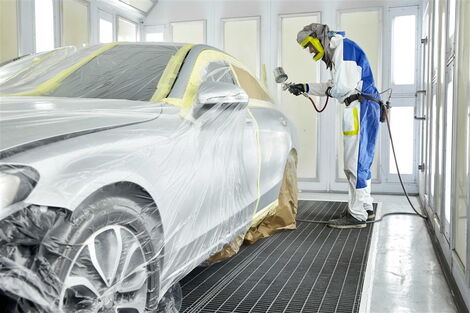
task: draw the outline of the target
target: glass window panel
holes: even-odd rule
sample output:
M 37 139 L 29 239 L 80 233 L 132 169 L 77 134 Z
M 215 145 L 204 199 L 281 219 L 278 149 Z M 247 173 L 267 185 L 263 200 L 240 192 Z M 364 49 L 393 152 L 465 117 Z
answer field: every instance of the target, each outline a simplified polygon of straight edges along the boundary
M 393 18 L 392 27 L 392 83 L 396 85 L 400 85 L 415 84 L 415 65 L 416 51 L 415 47 L 416 39 L 416 15 L 407 15 L 405 16 L 398 16 Z
M 63 0 L 62 4 L 63 14 L 63 45 L 67 46 L 70 45 L 79 46 L 83 46 L 89 43 L 89 16 L 88 5 L 84 2 L 77 0 Z
M 257 75 L 259 74 L 259 19 L 253 19 L 251 20 L 241 20 L 225 21 L 223 30 L 224 34 L 224 41 L 223 50 L 240 60 L 251 72 Z
M 445 165 L 445 204 L 445 218 L 448 223 L 450 222 L 451 199 L 452 191 L 452 133 L 453 101 L 453 84 L 452 77 L 453 76 L 449 75 L 450 80 L 447 85 L 446 117 L 446 143 L 445 158 L 446 156 Z
M 10 60 L 18 56 L 18 49 L 17 26 L 17 0 L 2 0 L 0 3 L 0 36 L 1 40 L 0 49 L 0 63 L 5 61 Z
M 134 23 L 120 17 L 118 19 L 118 41 L 135 42 L 137 41 L 137 25 Z
M 456 0 L 450 0 L 449 3 L 449 25 L 448 32 L 449 38 L 453 38 L 453 37 L 455 33 L 456 6 Z
M 437 71 L 439 56 L 439 48 L 438 50 L 439 44 L 439 33 L 440 35 L 439 28 L 440 25 L 439 20 L 439 2 L 437 1 L 432 3 L 434 7 L 433 20 L 433 33 L 431 39 L 432 37 L 433 45 L 433 49 L 432 53 L 433 57 L 433 76 L 437 75 Z
M 205 21 L 191 21 L 189 22 L 177 22 L 171 23 L 172 35 L 172 41 L 175 42 L 182 43 L 205 44 Z
M 109 43 L 113 41 L 113 23 L 105 19 L 101 18 L 100 17 L 99 24 L 99 29 L 100 27 L 99 34 L 99 39 L 100 43 Z
M 296 97 L 287 92 L 281 92 L 281 108 L 284 113 L 296 126 L 299 137 L 299 155 L 298 174 L 300 178 L 312 179 L 317 177 L 318 130 L 318 123 L 319 115 L 313 109 L 310 103 L 303 97 Z M 297 45 L 295 41 L 298 31 L 307 25 L 313 22 L 320 22 L 319 15 L 313 15 L 282 17 L 281 57 L 281 63 L 284 69 L 289 76 L 289 81 L 300 82 L 320 82 L 320 68 L 319 62 L 313 62 L 311 56 Z M 318 102 L 319 98 L 315 97 L 314 101 Z
M 150 42 L 160 42 L 164 41 L 164 36 L 163 32 L 152 32 L 150 33 L 146 33 L 145 37 L 145 41 Z
M 390 112 L 390 121 L 391 131 L 394 139 L 394 143 L 398 164 L 401 174 L 411 174 L 413 173 L 414 127 L 414 107 L 394 107 Z M 395 165 L 391 145 L 390 147 L 390 156 L 389 165 L 390 173 L 397 174 L 396 167 Z
M 53 2 L 52 0 L 35 0 L 35 44 L 36 52 L 40 52 L 44 51 L 53 50 L 55 45 L 54 25 Z

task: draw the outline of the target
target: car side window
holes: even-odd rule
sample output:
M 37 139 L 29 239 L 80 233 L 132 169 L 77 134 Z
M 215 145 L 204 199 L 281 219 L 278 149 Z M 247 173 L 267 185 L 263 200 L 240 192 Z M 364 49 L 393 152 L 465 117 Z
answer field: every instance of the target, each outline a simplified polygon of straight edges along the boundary
M 215 61 L 210 63 L 202 70 L 201 82 L 209 81 L 218 82 L 222 82 L 237 85 L 235 77 L 232 71 L 230 66 L 227 62 L 223 61 Z
M 233 65 L 233 68 L 238 79 L 240 85 L 245 91 L 251 99 L 256 99 L 271 102 L 272 100 L 266 92 L 261 86 L 258 81 L 258 80 L 245 70 L 239 67 Z

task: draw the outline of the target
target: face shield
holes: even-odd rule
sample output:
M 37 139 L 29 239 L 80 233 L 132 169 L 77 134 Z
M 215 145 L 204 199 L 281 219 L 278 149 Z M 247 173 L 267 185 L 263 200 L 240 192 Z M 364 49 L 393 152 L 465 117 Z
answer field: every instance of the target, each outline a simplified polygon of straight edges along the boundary
M 308 47 L 309 44 L 311 44 L 314 49 L 315 54 L 313 58 L 315 62 L 323 58 L 324 54 L 324 49 L 319 39 L 311 36 L 307 36 L 300 44 L 304 49 Z

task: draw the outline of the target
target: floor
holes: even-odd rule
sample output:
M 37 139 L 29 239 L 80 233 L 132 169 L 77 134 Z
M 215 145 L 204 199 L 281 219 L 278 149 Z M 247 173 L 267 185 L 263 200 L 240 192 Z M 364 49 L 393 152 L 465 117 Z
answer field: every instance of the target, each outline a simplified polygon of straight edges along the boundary
M 372 256 L 368 267 L 361 306 L 361 312 L 384 313 L 458 313 L 452 299 L 451 294 L 435 255 L 424 221 L 418 217 L 410 216 L 391 216 L 385 218 L 382 222 L 377 224 L 375 236 L 376 244 L 372 243 L 370 252 Z M 373 199 L 381 204 L 379 212 L 384 213 L 399 211 L 412 211 L 404 196 L 392 196 L 376 195 Z M 347 200 L 347 194 L 311 193 L 300 193 L 300 200 Z M 413 201 L 418 207 L 418 201 L 414 197 Z
M 205 267 L 198 267 L 180 281 L 184 296 L 181 312 L 254 313 L 359 313 L 363 286 L 372 236 L 375 226 L 362 229 L 338 230 L 319 224 L 299 222 L 295 231 L 279 232 L 252 245 L 244 245 L 237 254 L 227 260 Z M 307 220 L 327 220 L 337 216 L 347 208 L 347 202 L 325 201 L 300 201 L 297 218 Z

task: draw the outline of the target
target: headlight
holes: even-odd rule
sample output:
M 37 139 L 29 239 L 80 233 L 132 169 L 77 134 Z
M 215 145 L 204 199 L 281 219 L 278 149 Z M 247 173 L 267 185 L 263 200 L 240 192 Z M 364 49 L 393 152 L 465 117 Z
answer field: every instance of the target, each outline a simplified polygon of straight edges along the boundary
M 14 203 L 24 200 L 31 193 L 39 178 L 39 176 L 37 172 L 31 168 L 22 166 L 6 165 L 2 165 L 0 168 L 0 210 L 5 208 Z

